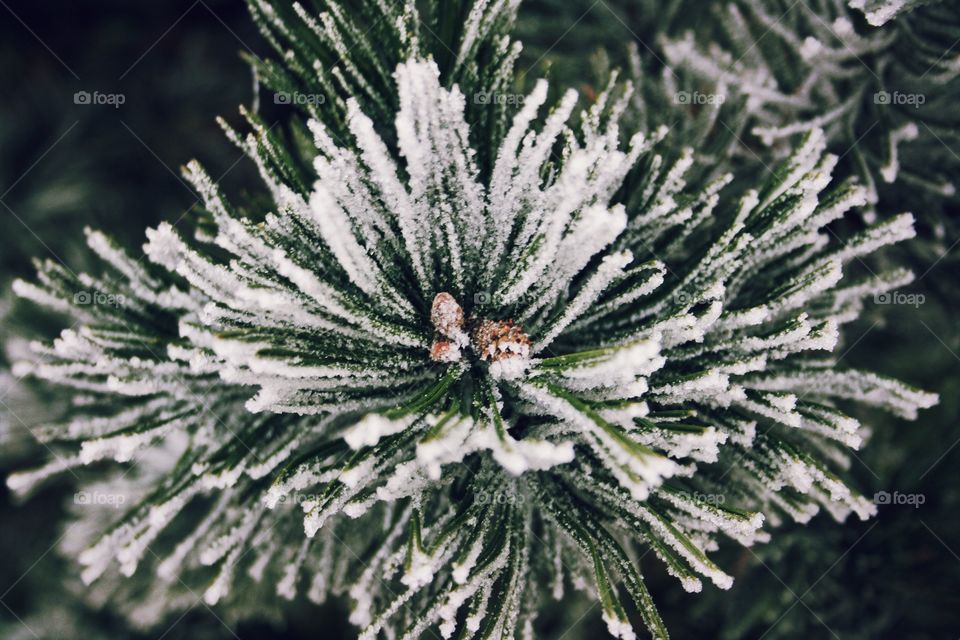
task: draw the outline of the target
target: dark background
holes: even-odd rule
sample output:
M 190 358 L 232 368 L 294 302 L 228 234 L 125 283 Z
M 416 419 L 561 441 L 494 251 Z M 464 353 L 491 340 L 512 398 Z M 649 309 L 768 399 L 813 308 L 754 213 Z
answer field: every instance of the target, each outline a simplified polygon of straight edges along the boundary
M 213 119 L 220 114 L 235 122 L 238 105 L 253 101 L 253 80 L 239 52 L 267 53 L 240 0 L 52 2 L 0 0 L 0 282 L 5 294 L 13 277 L 30 274 L 32 257 L 61 259 L 74 268 L 84 265 L 83 226 L 106 229 L 139 254 L 145 228 L 162 220 L 181 221 L 198 199 L 179 178 L 179 166 L 196 157 L 235 194 L 258 181 L 251 166 L 225 138 Z M 749 550 L 723 548 L 717 560 L 738 578 L 729 594 L 706 585 L 704 594 L 688 595 L 654 562 L 643 562 L 654 596 L 675 638 L 960 638 L 960 520 L 958 418 L 960 347 L 956 307 L 960 290 L 955 262 L 932 253 L 930 270 L 909 291 L 927 295 L 922 306 L 875 309 L 848 330 L 842 362 L 884 372 L 941 394 L 941 404 L 912 424 L 875 414 L 860 414 L 875 427 L 873 442 L 853 460 L 850 475 L 866 495 L 881 491 L 924 494 L 923 506 L 881 506 L 878 519 L 837 525 L 822 513 L 807 527 L 790 526 L 776 533 L 773 544 Z M 75 565 L 55 551 L 72 487 L 65 481 L 46 488 L 23 505 L 14 505 L 4 485 L 0 494 L 0 637 L 79 638 L 318 638 L 353 637 L 343 606 L 290 605 L 285 629 L 253 622 L 228 629 L 202 605 L 150 635 L 135 634 L 108 610 L 91 611 L 81 606 Z M 521 67 L 581 86 L 589 75 L 588 54 L 602 43 L 624 43 L 657 17 L 584 1 L 558 3 L 538 1 L 523 5 L 519 36 L 527 45 Z M 0 449 L 0 474 L 29 464 L 38 453 L 28 440 L 16 440 Z M 122 106 L 74 104 L 76 91 L 124 94 Z M 563 637 L 605 637 L 594 610 Z M 589 609 L 578 602 L 556 616 L 573 622 Z M 940 254 L 960 251 L 947 242 Z

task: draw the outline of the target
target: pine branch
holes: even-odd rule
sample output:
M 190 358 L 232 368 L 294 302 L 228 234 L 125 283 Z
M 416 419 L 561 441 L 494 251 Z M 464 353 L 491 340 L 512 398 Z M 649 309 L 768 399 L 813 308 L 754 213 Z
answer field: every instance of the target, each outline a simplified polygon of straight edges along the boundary
M 875 507 L 841 480 L 844 449 L 859 444 L 860 425 L 841 408 L 852 400 L 912 418 L 937 397 L 892 380 L 840 367 L 835 352 L 842 326 L 860 315 L 863 299 L 908 278 L 902 269 L 850 284 L 843 275 L 853 261 L 913 235 L 913 216 L 903 215 L 841 240 L 824 227 L 868 200 L 868 190 L 846 181 L 829 189 L 837 157 L 827 154 L 825 133 L 813 127 L 765 180 L 709 172 L 657 135 L 625 135 L 621 122 L 632 96 L 632 87 L 613 83 L 574 122 L 575 91 L 549 102 L 546 82 L 537 83 L 508 120 L 505 107 L 471 104 L 470 93 L 514 86 L 508 34 L 516 7 L 511 1 L 431 5 L 421 19 L 413 4 L 361 3 L 356 14 L 331 3 L 319 17 L 258 2 L 251 10 L 285 65 L 256 64 L 275 91 L 304 86 L 330 98 L 306 107 L 314 148 L 309 166 L 254 114 L 248 114 L 249 134 L 229 133 L 256 163 L 272 203 L 269 211 L 233 204 L 196 161 L 184 170 L 206 205 L 202 232 L 189 239 L 167 223 L 147 231 L 148 266 L 135 261 L 101 233 L 88 233 L 88 244 L 106 263 L 102 275 L 76 275 L 51 262 L 41 266 L 36 283 L 18 282 L 15 291 L 78 322 L 18 370 L 70 389 L 74 405 L 64 423 L 45 430 L 57 454 L 46 466 L 9 476 L 7 485 L 22 494 L 57 472 L 111 459 L 130 466 L 104 481 L 130 507 L 79 556 L 85 581 L 101 585 L 143 626 L 188 605 L 191 592 L 240 615 L 270 609 L 278 598 L 347 596 L 362 637 L 419 637 L 428 629 L 470 637 L 529 635 L 544 604 L 570 584 L 593 586 L 611 636 L 634 638 L 628 607 L 635 607 L 654 637 L 667 637 L 632 552 L 647 544 L 687 590 L 700 590 L 702 576 L 727 589 L 732 578 L 706 555 L 725 537 L 745 546 L 768 539 L 765 521 L 807 520 L 822 507 L 837 519 L 872 516 Z M 428 42 L 421 25 L 450 47 L 447 55 Z M 348 15 L 372 19 L 368 37 Z M 702 495 L 730 496 L 718 507 Z M 76 294 L 95 291 L 94 305 Z

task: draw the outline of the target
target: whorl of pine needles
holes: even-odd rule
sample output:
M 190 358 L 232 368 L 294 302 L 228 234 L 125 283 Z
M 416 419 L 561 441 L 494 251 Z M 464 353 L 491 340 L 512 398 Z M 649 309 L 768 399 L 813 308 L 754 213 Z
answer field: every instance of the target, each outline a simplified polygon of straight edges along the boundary
M 228 133 L 255 161 L 272 203 L 270 211 L 233 204 L 195 161 L 184 172 L 204 200 L 206 214 L 191 240 L 167 223 L 149 231 L 144 264 L 95 231 L 87 240 L 105 264 L 99 275 L 75 274 L 63 265 L 43 263 L 36 282 L 17 281 L 16 292 L 69 317 L 73 325 L 16 370 L 66 387 L 74 404 L 63 422 L 36 431 L 53 453 L 50 463 L 7 479 L 19 494 L 65 469 L 92 480 L 86 495 L 122 496 L 122 510 L 87 508 L 66 544 L 77 553 L 95 598 L 109 598 L 143 626 L 195 602 L 194 592 L 236 616 L 270 608 L 271 598 L 346 596 L 362 638 L 375 638 L 387 626 L 395 637 L 418 638 L 430 627 L 445 637 L 529 634 L 545 601 L 575 587 L 596 596 L 612 636 L 634 638 L 622 589 L 655 637 L 667 637 L 635 559 L 639 549 L 651 549 L 688 591 L 699 591 L 703 577 L 726 589 L 733 579 L 706 556 L 724 536 L 746 546 L 770 536 L 761 526 L 788 518 L 804 522 L 822 508 L 838 519 L 871 516 L 875 507 L 840 480 L 846 448 L 860 445 L 860 426 L 841 406 L 856 401 L 912 418 L 936 397 L 836 361 L 841 327 L 859 316 L 864 298 L 908 283 L 906 270 L 856 275 L 858 259 L 913 234 L 911 214 L 898 215 L 841 240 L 825 227 L 869 199 L 864 186 L 830 180 L 835 163 L 820 129 L 811 129 L 763 184 L 743 184 L 730 174 L 687 185 L 693 153 L 660 154 L 664 130 L 626 137 L 619 124 L 633 87 L 613 83 L 576 119 L 574 91 L 548 101 L 548 85 L 540 80 L 510 117 L 502 101 L 476 98 L 513 90 L 509 31 L 516 2 L 474 2 L 448 55 L 428 46 L 413 2 L 395 13 L 382 2 L 362 3 L 376 24 L 369 36 L 335 3 L 322 15 L 284 16 L 264 1 L 253 11 L 285 63 L 257 62 L 271 89 L 328 96 L 307 105 L 308 127 L 291 126 L 293 144 L 246 111 L 250 134 Z M 451 17 L 425 17 L 440 32 Z M 96 520 L 117 513 L 105 532 Z

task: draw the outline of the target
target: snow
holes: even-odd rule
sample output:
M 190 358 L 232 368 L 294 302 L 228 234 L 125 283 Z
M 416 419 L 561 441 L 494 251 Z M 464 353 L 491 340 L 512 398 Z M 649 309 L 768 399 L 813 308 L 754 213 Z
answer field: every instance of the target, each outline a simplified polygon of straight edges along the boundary
M 367 446 L 375 445 L 382 437 L 400 432 L 408 427 L 415 420 L 415 416 L 406 416 L 398 419 L 392 420 L 378 414 L 369 414 L 344 432 L 344 439 L 353 450 L 357 450 Z

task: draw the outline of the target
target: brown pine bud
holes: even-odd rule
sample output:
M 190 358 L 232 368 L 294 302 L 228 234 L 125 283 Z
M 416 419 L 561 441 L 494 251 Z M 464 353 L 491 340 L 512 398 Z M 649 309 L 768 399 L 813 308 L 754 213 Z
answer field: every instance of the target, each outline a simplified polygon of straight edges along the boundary
M 471 337 L 474 350 L 478 353 L 481 358 L 489 362 L 496 362 L 510 358 L 529 356 L 530 346 L 529 338 L 520 327 L 511 320 L 481 320 L 472 328 Z
M 431 359 L 435 362 L 442 362 L 446 363 L 459 361 L 461 357 L 461 352 L 458 346 L 454 342 L 441 338 L 437 338 L 433 343 L 431 347 Z
M 436 295 L 432 304 L 431 313 L 431 320 L 437 332 L 451 340 L 456 340 L 463 335 L 464 317 L 463 310 L 450 293 L 442 292 Z

